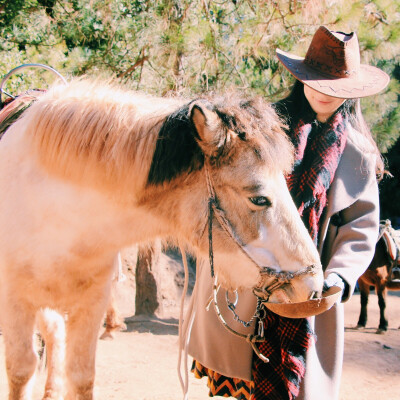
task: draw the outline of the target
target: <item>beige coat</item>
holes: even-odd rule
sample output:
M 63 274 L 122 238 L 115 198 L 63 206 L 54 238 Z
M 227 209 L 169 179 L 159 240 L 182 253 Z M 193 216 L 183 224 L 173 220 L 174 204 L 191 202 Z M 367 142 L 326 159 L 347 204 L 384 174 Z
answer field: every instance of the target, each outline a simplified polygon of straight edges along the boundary
M 346 146 L 328 194 L 328 203 L 319 234 L 321 239 L 319 250 L 326 275 L 331 272 L 335 272 L 343 278 L 349 289 L 341 301 L 346 302 L 353 291 L 358 278 L 368 266 L 373 256 L 379 228 L 379 207 L 378 188 L 375 176 L 375 157 L 362 142 L 355 143 L 361 140 L 356 132 L 350 131 Z M 211 280 L 209 266 L 203 262 L 199 268 L 191 305 L 192 312 L 195 316 L 189 344 L 189 353 L 205 366 L 225 375 L 251 380 L 252 348 L 242 339 L 228 332 L 219 321 L 212 306 L 208 312 L 205 307 L 211 295 Z M 311 319 L 317 335 L 317 341 L 307 354 L 306 373 L 302 385 L 299 399 L 312 400 L 337 400 L 342 368 L 344 333 L 343 304 L 337 304 L 330 311 Z M 249 319 L 255 308 L 255 297 L 249 291 L 239 295 L 238 312 L 242 319 Z M 232 319 L 232 315 L 223 304 L 225 293 L 219 293 L 221 310 L 229 325 L 244 333 L 251 333 L 254 329 L 254 325 L 247 329 Z

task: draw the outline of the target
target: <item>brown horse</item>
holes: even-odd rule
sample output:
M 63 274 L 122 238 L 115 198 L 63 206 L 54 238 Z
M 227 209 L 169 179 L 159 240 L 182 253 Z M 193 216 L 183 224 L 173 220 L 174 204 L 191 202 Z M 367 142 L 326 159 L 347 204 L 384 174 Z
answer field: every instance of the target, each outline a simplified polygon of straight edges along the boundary
M 395 243 L 394 239 L 391 244 L 387 241 L 394 237 L 395 231 L 391 226 L 390 221 L 386 221 L 381 225 L 379 238 L 376 245 L 375 254 L 368 268 L 359 279 L 358 283 L 360 290 L 361 309 L 357 326 L 357 328 L 365 328 L 367 321 L 367 312 L 368 298 L 371 286 L 375 287 L 378 298 L 378 302 L 380 311 L 380 319 L 379 326 L 376 332 L 378 334 L 382 334 L 386 332 L 388 327 L 388 321 L 385 315 L 386 303 L 386 295 L 388 290 L 400 290 L 399 267 L 397 254 L 399 250 L 393 253 L 393 245 Z

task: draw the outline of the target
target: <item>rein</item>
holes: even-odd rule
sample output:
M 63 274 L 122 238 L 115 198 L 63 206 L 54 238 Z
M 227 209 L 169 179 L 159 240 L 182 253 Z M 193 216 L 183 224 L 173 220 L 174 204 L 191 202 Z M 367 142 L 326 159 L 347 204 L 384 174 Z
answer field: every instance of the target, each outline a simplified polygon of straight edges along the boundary
M 260 358 L 263 362 L 269 362 L 268 358 L 261 354 L 257 348 L 256 343 L 265 341 L 264 334 L 263 324 L 261 320 L 265 314 L 265 309 L 263 303 L 268 301 L 273 291 L 280 288 L 285 285 L 290 283 L 292 279 L 307 274 L 316 274 L 316 265 L 310 265 L 296 272 L 282 271 L 277 271 L 270 267 L 260 266 L 248 252 L 241 241 L 236 234 L 224 211 L 219 207 L 208 164 L 205 162 L 205 173 L 207 186 L 209 197 L 208 206 L 209 210 L 208 221 L 209 259 L 211 270 L 211 275 L 214 279 L 213 290 L 213 296 L 207 305 L 207 309 L 213 301 L 218 318 L 226 329 L 235 335 L 243 338 L 252 345 L 254 351 Z M 240 319 L 235 310 L 238 299 L 237 291 L 235 291 L 236 298 L 234 302 L 230 302 L 227 290 L 226 297 L 228 307 L 234 315 L 234 319 L 246 327 L 250 326 L 254 319 L 258 319 L 258 331 L 256 335 L 252 334 L 246 335 L 236 331 L 227 324 L 220 311 L 218 304 L 217 295 L 219 288 L 214 266 L 213 241 L 213 236 L 212 232 L 214 215 L 222 228 L 238 247 L 259 270 L 260 278 L 256 286 L 253 287 L 253 292 L 257 299 L 257 304 L 255 312 L 249 321 L 244 321 Z M 272 282 L 267 283 L 272 277 Z

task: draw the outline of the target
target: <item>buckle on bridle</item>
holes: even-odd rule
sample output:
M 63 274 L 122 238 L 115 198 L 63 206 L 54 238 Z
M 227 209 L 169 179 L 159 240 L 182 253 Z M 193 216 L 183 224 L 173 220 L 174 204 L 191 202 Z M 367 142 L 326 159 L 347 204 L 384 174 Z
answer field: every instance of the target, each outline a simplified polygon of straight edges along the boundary
M 260 279 L 258 284 L 253 288 L 253 292 L 255 296 L 263 302 L 268 302 L 272 292 L 278 289 L 287 284 L 290 284 L 293 279 L 299 276 L 307 274 L 315 275 L 317 273 L 315 272 L 316 266 L 314 265 L 310 265 L 300 270 L 295 272 L 285 271 L 276 271 L 275 269 L 268 267 L 262 267 L 260 274 Z M 272 281 L 267 284 L 266 282 L 272 277 Z

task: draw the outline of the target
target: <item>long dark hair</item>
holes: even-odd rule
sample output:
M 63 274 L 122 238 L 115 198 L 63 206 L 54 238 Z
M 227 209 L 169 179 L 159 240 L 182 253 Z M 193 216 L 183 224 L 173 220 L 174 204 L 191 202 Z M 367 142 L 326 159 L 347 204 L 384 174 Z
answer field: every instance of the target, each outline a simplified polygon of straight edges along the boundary
M 286 125 L 289 132 L 293 130 L 301 119 L 310 121 L 316 119 L 316 116 L 304 94 L 304 84 L 296 79 L 295 84 L 287 97 L 274 104 L 275 109 Z M 362 135 L 371 144 L 373 151 L 376 155 L 376 174 L 379 179 L 382 178 L 385 171 L 383 159 L 375 141 L 372 136 L 371 132 L 366 123 L 362 113 L 360 99 L 346 99 L 334 114 L 341 112 L 344 118 L 348 120 L 352 127 Z

